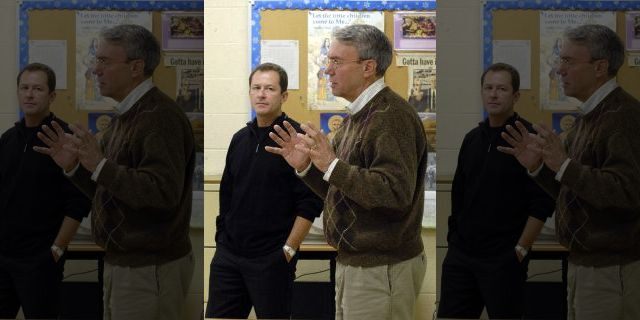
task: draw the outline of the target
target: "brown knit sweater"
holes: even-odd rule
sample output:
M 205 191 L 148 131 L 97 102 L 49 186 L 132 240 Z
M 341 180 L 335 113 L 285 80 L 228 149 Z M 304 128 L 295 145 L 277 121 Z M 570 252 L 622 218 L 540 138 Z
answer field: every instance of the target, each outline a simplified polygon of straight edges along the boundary
M 322 173 L 314 167 L 303 180 L 316 192 L 325 199 L 324 230 L 327 241 L 338 250 L 338 261 L 348 265 L 368 267 L 396 263 L 415 257 L 423 251 L 421 236 L 421 224 L 424 202 L 424 180 L 427 159 L 426 138 L 422 124 L 415 111 L 407 102 L 388 88 L 383 88 L 362 110 L 347 118 L 333 139 L 334 149 L 339 160 L 332 173 L 329 183 L 322 180 Z
M 559 241 L 570 250 L 569 260 L 576 264 L 595 267 L 623 264 L 640 259 L 640 102 L 618 87 L 613 91 L 597 106 L 583 117 L 567 135 L 566 144 L 570 161 L 559 184 L 554 178 L 555 174 L 545 166 L 536 179 L 544 188 L 557 198 L 556 209 L 556 225 Z
M 90 172 L 80 168 L 71 180 L 92 199 L 92 230 L 95 241 L 105 249 L 105 260 L 112 264 L 132 267 L 164 263 L 181 257 L 192 251 L 189 236 L 192 194 L 192 179 L 195 161 L 194 142 L 190 124 L 187 118 L 174 101 L 156 88 L 152 88 L 126 112 L 115 119 L 102 137 L 101 144 L 106 161 L 96 183 L 90 180 Z

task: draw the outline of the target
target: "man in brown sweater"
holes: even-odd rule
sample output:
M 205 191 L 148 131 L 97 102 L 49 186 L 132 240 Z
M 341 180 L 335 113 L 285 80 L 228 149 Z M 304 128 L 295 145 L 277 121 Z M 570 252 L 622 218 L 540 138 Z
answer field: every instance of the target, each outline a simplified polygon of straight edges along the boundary
M 374 27 L 366 25 L 352 25 L 336 31 L 328 55 L 328 64 L 325 71 L 330 77 L 332 93 L 351 102 L 347 109 L 350 113 L 330 143 L 326 136 L 310 123 L 301 125 L 306 134 L 297 134 L 291 125 L 284 121 L 284 128 L 275 125 L 276 134 L 269 134 L 281 148 L 267 147 L 267 150 L 282 155 L 312 189 L 325 200 L 324 230 L 327 241 L 338 250 L 336 278 L 336 319 L 414 319 L 414 304 L 422 283 L 426 268 L 421 232 L 427 154 L 424 128 L 414 108 L 384 84 L 383 76 L 392 59 L 392 46 L 384 33 Z
M 100 86 L 100 93 L 117 101 L 117 116 L 98 141 L 84 126 L 70 125 L 74 135 L 64 135 L 59 126 L 54 123 L 53 130 L 47 127 L 39 136 L 48 147 L 38 149 L 44 153 L 49 154 L 79 188 L 93 200 L 92 213 L 92 230 L 95 241 L 105 249 L 104 296 L 104 319 L 182 319 L 186 296 L 194 269 L 194 262 L 189 235 L 192 194 L 192 179 L 195 161 L 194 139 L 188 119 L 175 102 L 153 85 L 151 77 L 160 60 L 160 48 L 158 42 L 150 31 L 138 25 L 121 25 L 102 31 L 93 71 L 97 76 Z
M 624 45 L 615 32 L 602 25 L 584 25 L 567 31 L 557 70 L 562 79 L 565 94 L 584 102 L 579 108 L 583 114 L 563 141 L 545 125 L 534 126 L 538 135 L 526 134 L 521 124 L 516 123 L 517 128 L 507 128 L 510 134 L 502 134 L 513 147 L 501 150 L 515 156 L 543 188 L 556 198 L 556 225 L 559 242 L 569 249 L 568 294 L 568 319 L 640 319 L 640 217 L 640 125 L 640 103 L 617 85 L 615 78 L 624 61 Z

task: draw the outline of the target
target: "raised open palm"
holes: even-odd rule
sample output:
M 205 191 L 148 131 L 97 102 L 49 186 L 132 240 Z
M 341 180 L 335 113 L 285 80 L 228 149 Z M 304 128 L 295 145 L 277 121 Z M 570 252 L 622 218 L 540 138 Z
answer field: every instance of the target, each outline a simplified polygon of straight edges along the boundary
M 295 128 L 288 122 L 284 120 L 283 124 L 285 128 L 284 129 L 276 124 L 274 127 L 275 132 L 270 132 L 269 137 L 277 143 L 279 147 L 266 146 L 265 150 L 272 153 L 281 155 L 289 165 L 299 171 L 303 171 L 310 164 L 310 158 L 305 152 L 300 150 L 295 147 L 298 144 L 303 143 L 301 139 L 297 135 Z
M 47 147 L 34 146 L 34 151 L 44 154 L 49 155 L 59 167 L 63 168 L 67 172 L 74 168 L 78 162 L 78 158 L 76 153 L 63 146 L 72 143 L 70 134 L 64 132 L 63 128 L 56 122 L 52 121 L 51 125 L 53 129 L 48 126 L 43 126 L 43 132 L 38 132 L 37 136 Z
M 535 171 L 542 163 L 542 155 L 538 148 L 529 147 L 528 145 L 537 146 L 537 142 L 532 135 L 520 121 L 515 121 L 516 129 L 509 125 L 506 126 L 506 132 L 502 132 L 501 135 L 505 141 L 511 145 L 511 148 L 499 146 L 497 149 L 502 152 L 512 155 L 518 160 L 520 164 L 526 168 L 531 172 Z

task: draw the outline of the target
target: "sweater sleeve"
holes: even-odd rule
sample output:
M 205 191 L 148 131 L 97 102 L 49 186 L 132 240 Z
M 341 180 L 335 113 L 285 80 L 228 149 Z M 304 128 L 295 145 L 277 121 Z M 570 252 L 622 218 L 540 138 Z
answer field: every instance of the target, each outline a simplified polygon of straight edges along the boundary
M 61 193 L 65 198 L 65 206 L 64 204 L 65 211 L 65 215 L 77 221 L 81 222 L 83 218 L 88 216 L 90 209 L 91 203 L 90 198 L 78 189 L 69 179 L 63 178 L 62 182 L 59 186 L 61 189 Z
M 640 183 L 640 130 L 637 125 L 623 121 L 618 124 L 618 129 L 613 129 L 601 136 L 605 141 L 594 141 L 600 150 L 599 154 L 603 159 L 601 166 L 595 167 L 580 163 L 572 158 L 560 182 L 572 191 L 583 202 L 591 206 L 600 212 L 612 218 L 616 216 L 621 221 L 626 221 L 630 218 L 637 219 L 640 208 L 640 194 L 636 188 Z
M 528 208 L 529 216 L 537 219 L 543 222 L 548 218 L 552 216 L 554 211 L 555 205 L 555 200 L 532 179 L 528 179 L 525 186 L 526 194 L 528 198 Z
M 463 210 L 464 202 L 464 192 L 463 188 L 465 184 L 464 173 L 463 175 L 464 170 L 463 161 L 466 148 L 465 147 L 468 141 L 467 135 L 464 137 L 458 156 L 457 167 L 453 179 L 452 183 L 451 198 L 451 214 L 448 219 L 448 233 L 451 234 L 451 232 L 456 230 L 457 226 L 455 220 L 457 215 L 459 215 L 461 210 Z
M 146 113 L 145 118 L 134 125 L 139 126 L 136 134 L 130 140 L 133 155 L 128 155 L 137 158 L 131 167 L 118 163 L 112 159 L 107 160 L 96 182 L 103 186 L 117 199 L 138 212 L 145 212 L 140 209 L 151 209 L 157 213 L 163 212 L 170 215 L 180 206 L 183 193 L 190 185 L 192 181 L 187 181 L 187 169 L 194 161 L 193 143 L 184 143 L 192 139 L 188 123 L 170 112 L 155 111 Z
M 81 166 L 79 166 L 74 175 L 69 178 L 72 182 L 84 195 L 90 199 L 93 199 L 96 189 L 96 184 L 90 179 L 91 173 Z
M 316 217 L 319 217 L 323 207 L 323 200 L 318 197 L 302 180 L 294 176 L 293 179 L 295 179 L 293 188 L 293 192 L 295 199 L 296 214 L 301 217 L 313 222 Z
M 301 178 L 308 187 L 318 196 L 322 199 L 325 199 L 327 195 L 329 184 L 323 180 L 323 173 L 316 168 L 313 164 L 310 169 L 305 176 Z
M 391 111 L 381 111 L 378 118 L 374 115 L 369 128 L 363 140 L 363 158 L 364 164 L 350 164 L 342 160 L 338 161 L 336 166 L 329 180 L 330 184 L 334 186 L 350 199 L 365 209 L 383 208 L 392 214 L 404 214 L 410 212 L 417 186 L 424 181 L 418 182 L 418 172 L 421 161 L 426 161 L 426 138 L 421 124 L 406 113 L 395 114 L 391 118 Z

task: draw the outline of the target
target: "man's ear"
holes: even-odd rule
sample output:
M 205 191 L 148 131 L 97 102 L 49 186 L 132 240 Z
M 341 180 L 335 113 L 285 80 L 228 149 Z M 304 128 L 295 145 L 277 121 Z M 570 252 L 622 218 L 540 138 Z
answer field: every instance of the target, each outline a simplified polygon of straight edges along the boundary
M 54 101 L 57 95 L 55 90 L 49 93 L 49 104 L 52 104 Z
M 364 73 L 365 77 L 367 77 L 371 76 L 375 77 L 376 73 L 377 66 L 377 62 L 373 59 L 363 60 L 364 69 Z
M 596 74 L 597 77 L 608 77 L 608 73 L 609 61 L 605 59 L 601 59 L 594 61 Z
M 138 75 L 143 76 L 144 74 L 144 69 L 145 65 L 144 60 L 140 59 L 135 59 L 137 60 L 133 60 L 131 64 L 131 69 L 134 75 Z

